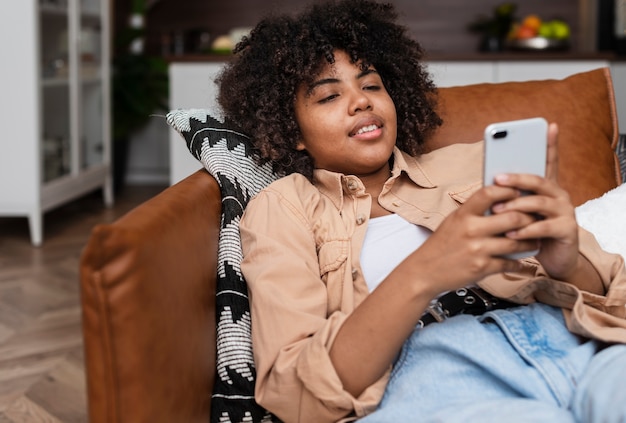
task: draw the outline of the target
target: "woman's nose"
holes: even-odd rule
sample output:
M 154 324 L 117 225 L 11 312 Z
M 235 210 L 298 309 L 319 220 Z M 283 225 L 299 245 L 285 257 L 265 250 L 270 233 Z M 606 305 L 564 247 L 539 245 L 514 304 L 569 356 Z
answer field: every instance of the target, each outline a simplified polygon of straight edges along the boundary
M 361 111 L 370 110 L 372 106 L 370 99 L 363 91 L 359 90 L 359 91 L 355 92 L 354 97 L 351 104 L 351 112 L 354 113 Z

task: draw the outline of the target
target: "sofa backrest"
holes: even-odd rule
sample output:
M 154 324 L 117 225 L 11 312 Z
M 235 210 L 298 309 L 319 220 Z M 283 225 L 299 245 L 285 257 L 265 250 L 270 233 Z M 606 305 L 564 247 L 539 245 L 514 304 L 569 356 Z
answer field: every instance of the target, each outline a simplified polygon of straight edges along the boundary
M 494 84 L 490 83 L 443 88 L 439 89 L 439 112 L 445 122 L 428 142 L 428 150 L 459 142 L 474 142 L 483 139 L 483 130 L 489 123 L 540 116 L 559 125 L 559 182 L 569 193 L 575 206 L 579 205 L 590 199 L 598 197 L 622 182 L 615 150 L 619 134 L 612 80 L 608 67 L 592 71 L 576 74 L 565 79 L 501 83 Z

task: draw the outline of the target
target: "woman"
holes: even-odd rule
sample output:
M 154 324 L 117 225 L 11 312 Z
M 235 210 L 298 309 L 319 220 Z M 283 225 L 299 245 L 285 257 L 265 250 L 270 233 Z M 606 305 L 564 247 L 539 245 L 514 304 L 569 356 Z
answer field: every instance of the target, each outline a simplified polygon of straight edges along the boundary
M 220 101 L 226 117 L 252 136 L 261 158 L 288 175 L 270 185 L 250 202 L 240 224 L 244 257 L 242 268 L 250 290 L 254 352 L 257 371 L 256 401 L 287 422 L 356 420 L 376 421 L 501 421 L 503 404 L 521 421 L 592 421 L 600 417 L 626 418 L 624 393 L 616 406 L 602 407 L 602 402 L 614 395 L 626 371 L 624 304 L 626 277 L 621 257 L 604 253 L 589 234 L 579 229 L 567 193 L 555 183 L 557 126 L 550 125 L 546 179 L 531 175 L 499 175 L 494 186 L 481 187 L 482 143 L 453 145 L 422 155 L 422 144 L 441 122 L 435 111 L 437 93 L 423 65 L 421 47 L 397 24 L 393 7 L 367 1 L 349 0 L 315 5 L 294 18 L 280 16 L 262 21 L 236 48 L 236 57 L 220 77 Z M 485 302 L 483 309 L 455 308 L 449 318 L 438 304 L 469 296 Z M 591 304 L 607 300 L 622 306 L 590 323 Z M 503 258 L 502 254 L 540 248 L 534 259 L 516 261 Z M 520 197 L 520 190 L 531 191 L 534 195 Z M 567 330 L 567 326 L 578 329 L 578 335 Z M 605 328 L 616 328 L 607 338 Z

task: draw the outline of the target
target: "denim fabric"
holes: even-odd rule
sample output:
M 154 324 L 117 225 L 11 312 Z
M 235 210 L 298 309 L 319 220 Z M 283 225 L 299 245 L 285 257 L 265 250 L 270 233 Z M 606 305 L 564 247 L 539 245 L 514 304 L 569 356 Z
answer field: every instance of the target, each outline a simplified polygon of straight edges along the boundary
M 598 342 L 581 339 L 566 329 L 561 310 L 541 304 L 531 305 L 490 312 L 478 317 L 462 315 L 416 330 L 405 343 L 395 365 L 383 398 L 376 412 L 361 419 L 361 423 L 412 422 L 479 423 L 496 422 L 550 422 L 626 422 L 626 390 L 622 388 L 626 375 L 626 346 L 618 345 L 600 350 Z

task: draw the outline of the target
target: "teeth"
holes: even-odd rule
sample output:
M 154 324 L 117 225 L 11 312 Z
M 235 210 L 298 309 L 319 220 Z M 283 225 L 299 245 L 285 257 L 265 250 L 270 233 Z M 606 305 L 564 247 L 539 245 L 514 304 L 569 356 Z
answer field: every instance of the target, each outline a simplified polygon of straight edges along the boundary
M 373 124 L 364 127 L 358 130 L 356 134 L 362 134 L 364 133 L 373 131 L 377 129 L 378 127 L 377 125 Z

